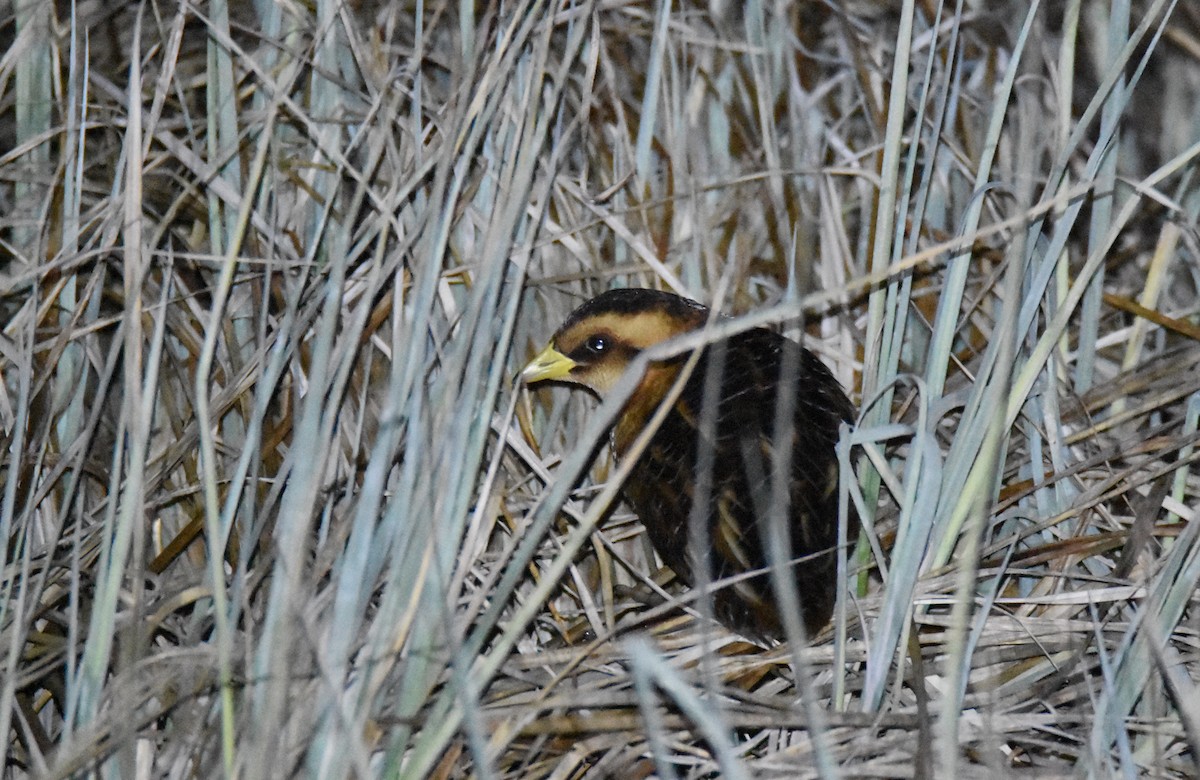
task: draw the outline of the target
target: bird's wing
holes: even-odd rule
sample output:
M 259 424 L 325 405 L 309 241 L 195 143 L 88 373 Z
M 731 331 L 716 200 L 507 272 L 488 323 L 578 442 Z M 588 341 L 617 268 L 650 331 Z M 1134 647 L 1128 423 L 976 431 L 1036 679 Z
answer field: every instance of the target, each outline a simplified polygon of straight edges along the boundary
M 717 505 L 726 509 L 710 520 L 718 553 L 725 539 L 730 568 L 744 571 L 749 563 L 758 568 L 767 565 L 764 519 L 770 515 L 773 504 L 771 475 L 775 472 L 775 446 L 778 441 L 788 442 L 786 488 L 782 494 L 793 550 L 802 555 L 831 547 L 836 541 L 838 468 L 835 451 L 841 421 L 850 419 L 854 409 L 826 367 L 811 352 L 770 331 L 758 328 L 735 336 L 722 348 L 710 349 L 687 384 L 677 406 L 680 413 L 669 420 L 677 430 L 672 436 L 694 442 L 696 449 L 688 460 L 692 463 L 704 463 L 703 448 L 711 448 L 712 475 L 710 480 Z M 705 375 L 717 365 L 723 359 L 716 419 L 705 425 Z M 777 418 L 781 393 L 788 393 L 791 410 L 788 424 L 780 426 Z

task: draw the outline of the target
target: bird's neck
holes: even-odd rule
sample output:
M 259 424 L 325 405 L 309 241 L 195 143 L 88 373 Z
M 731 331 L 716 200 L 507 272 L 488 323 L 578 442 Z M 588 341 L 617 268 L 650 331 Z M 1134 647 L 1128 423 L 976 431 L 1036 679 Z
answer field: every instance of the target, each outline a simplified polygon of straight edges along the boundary
M 638 436 L 646 427 L 671 388 L 680 371 L 681 362 L 674 362 L 667 364 L 653 364 L 649 366 L 644 377 L 630 397 L 613 431 L 612 441 L 614 452 L 618 459 L 623 458 L 629 451 Z

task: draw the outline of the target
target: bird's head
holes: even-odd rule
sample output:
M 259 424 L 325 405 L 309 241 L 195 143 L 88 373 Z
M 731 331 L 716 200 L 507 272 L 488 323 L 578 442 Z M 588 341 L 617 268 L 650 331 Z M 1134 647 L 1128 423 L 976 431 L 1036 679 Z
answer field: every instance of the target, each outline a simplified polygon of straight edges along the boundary
M 657 344 L 702 326 L 706 321 L 708 310 L 696 302 L 668 293 L 646 289 L 617 289 L 601 294 L 576 309 L 553 336 L 549 343 L 521 372 L 521 379 L 526 383 L 553 380 L 585 386 L 602 397 L 612 389 L 638 353 Z

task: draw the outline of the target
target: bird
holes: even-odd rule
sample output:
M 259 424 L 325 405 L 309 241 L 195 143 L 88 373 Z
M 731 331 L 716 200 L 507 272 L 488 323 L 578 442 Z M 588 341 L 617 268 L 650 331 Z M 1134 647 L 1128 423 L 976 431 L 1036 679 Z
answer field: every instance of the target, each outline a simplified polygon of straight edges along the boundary
M 711 582 L 713 616 L 729 629 L 758 641 L 785 640 L 784 621 L 769 573 L 771 564 L 768 516 L 780 502 L 791 546 L 787 556 L 801 604 L 801 620 L 806 637 L 813 637 L 830 622 L 836 599 L 839 465 L 836 450 L 842 424 L 854 422 L 855 408 L 833 373 L 809 350 L 768 328 L 754 327 L 702 347 L 676 398 L 640 453 L 633 453 L 634 444 L 687 366 L 690 352 L 649 363 L 620 412 L 609 436 L 617 463 L 637 455 L 622 487 L 623 496 L 640 520 L 659 558 L 689 587 Z M 549 380 L 585 388 L 601 399 L 612 391 L 640 353 L 662 342 L 702 328 L 712 319 L 708 308 L 693 300 L 653 289 L 617 288 L 592 298 L 573 311 L 518 377 L 527 385 Z M 777 460 L 786 461 L 786 490 L 777 491 L 771 502 Z M 782 399 L 791 407 L 789 424 L 777 426 L 776 409 Z M 859 523 L 851 504 L 846 539 L 857 539 Z M 689 527 L 706 530 L 703 543 L 689 545 Z M 775 458 L 776 441 L 792 448 L 782 459 Z M 698 509 L 701 521 L 690 520 Z

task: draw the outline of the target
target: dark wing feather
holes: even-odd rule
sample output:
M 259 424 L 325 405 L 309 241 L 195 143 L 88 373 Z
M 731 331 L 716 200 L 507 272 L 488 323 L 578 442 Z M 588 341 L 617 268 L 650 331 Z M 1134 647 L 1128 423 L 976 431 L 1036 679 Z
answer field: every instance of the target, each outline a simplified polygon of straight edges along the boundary
M 732 337 L 722 348 L 710 346 L 698 363 L 679 400 L 631 472 L 624 491 L 665 563 L 690 585 L 697 581 L 697 564 L 689 552 L 687 542 L 691 507 L 698 498 L 706 504 L 711 580 L 767 568 L 767 521 L 777 400 L 779 392 L 793 393 L 794 411 L 786 436 L 792 447 L 786 516 L 792 544 L 790 559 L 804 558 L 794 569 L 807 632 L 816 633 L 827 623 L 834 607 L 838 505 L 836 445 L 841 422 L 852 420 L 853 408 L 836 379 L 811 352 L 769 330 L 756 329 Z M 714 597 L 715 616 L 724 623 L 749 635 L 778 639 L 782 634 L 781 622 L 767 574 L 719 590 Z M 705 376 L 724 357 L 713 439 L 701 437 Z M 696 496 L 697 465 L 705 448 L 711 448 L 711 489 L 706 496 Z M 792 377 L 780 376 L 784 365 L 794 368 Z M 857 519 L 852 517 L 851 535 L 857 533 Z

